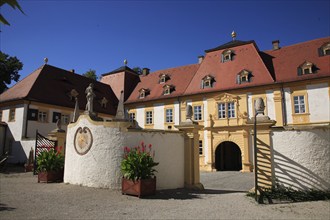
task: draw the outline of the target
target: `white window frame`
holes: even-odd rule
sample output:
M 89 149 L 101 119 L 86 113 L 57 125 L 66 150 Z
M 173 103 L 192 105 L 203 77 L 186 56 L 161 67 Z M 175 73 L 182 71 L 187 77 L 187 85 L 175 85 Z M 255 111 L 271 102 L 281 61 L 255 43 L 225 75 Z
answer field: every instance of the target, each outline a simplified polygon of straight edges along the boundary
M 164 89 L 164 95 L 169 95 L 170 93 L 170 89 L 171 88 L 167 87 L 165 88 Z
M 8 121 L 11 122 L 15 121 L 16 113 L 16 109 L 14 108 L 10 109 L 9 112 Z
M 227 105 L 228 118 L 235 118 L 236 114 L 235 109 L 235 102 L 228 102 Z
M 152 125 L 153 123 L 153 111 L 146 111 L 146 125 Z
M 141 91 L 139 95 L 140 100 L 141 99 L 145 98 L 145 91 Z
M 166 123 L 173 123 L 173 109 L 171 108 L 169 108 L 165 110 L 165 119 Z
M 61 114 L 61 123 L 64 125 L 68 125 L 70 122 L 70 115 L 68 114 Z
M 226 118 L 226 103 L 218 103 L 218 117 L 219 119 L 223 119 Z
M 193 116 L 195 121 L 201 121 L 203 119 L 202 114 L 203 116 L 202 112 L 203 114 L 202 110 L 202 106 L 200 105 L 196 105 L 194 106 L 193 107 Z
M 306 113 L 306 105 L 305 96 L 303 95 L 296 95 L 298 96 L 293 96 L 293 98 L 294 104 L 293 102 L 294 109 L 294 113 L 297 114 L 302 114 Z
M 38 122 L 47 123 L 48 121 L 48 112 L 46 111 L 39 110 L 38 113 Z
M 136 116 L 135 117 L 135 112 L 131 112 L 130 114 L 129 112 L 129 121 L 132 122 L 135 120 Z
M 216 104 L 218 104 L 218 119 L 233 118 L 237 117 L 236 116 L 235 102 L 230 102 L 224 103 L 226 102 L 221 102 Z
M 166 75 L 162 75 L 160 79 L 160 84 L 162 84 L 166 82 Z

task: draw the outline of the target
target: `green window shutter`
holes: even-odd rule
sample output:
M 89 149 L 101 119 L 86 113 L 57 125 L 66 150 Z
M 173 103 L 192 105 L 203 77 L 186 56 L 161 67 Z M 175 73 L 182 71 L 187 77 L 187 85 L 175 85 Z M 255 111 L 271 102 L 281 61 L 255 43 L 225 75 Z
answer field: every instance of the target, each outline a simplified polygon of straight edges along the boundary
M 299 68 L 298 66 L 297 71 L 298 76 L 304 75 L 302 73 L 302 70 L 300 66 Z
M 241 78 L 239 74 L 236 76 L 236 84 L 241 84 Z
M 38 119 L 38 110 L 36 109 L 28 109 L 27 119 L 33 121 L 37 121 Z
M 53 118 L 52 122 L 55 123 L 56 123 L 58 119 L 61 119 L 61 113 L 55 112 L 53 112 Z
M 318 53 L 319 57 L 324 56 L 324 54 L 322 48 L 318 48 Z

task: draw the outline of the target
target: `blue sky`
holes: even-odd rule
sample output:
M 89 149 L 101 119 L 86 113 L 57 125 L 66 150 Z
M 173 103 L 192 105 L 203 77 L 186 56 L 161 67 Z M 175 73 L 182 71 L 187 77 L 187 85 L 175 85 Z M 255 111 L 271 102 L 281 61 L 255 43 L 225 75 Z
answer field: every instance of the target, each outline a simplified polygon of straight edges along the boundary
M 216 47 L 231 40 L 231 31 L 236 30 L 238 40 L 255 40 L 261 51 L 271 49 L 273 40 L 280 40 L 281 47 L 330 35 L 330 1 L 307 0 L 303 1 L 286 0 L 280 1 L 273 0 L 267 1 L 176 1 L 150 1 L 70 0 L 18 0 L 25 14 L 6 6 L 2 6 L 1 13 L 11 24 L 11 26 L 1 25 L 0 41 L 1 51 L 12 56 L 17 56 L 24 64 L 20 80 L 43 64 L 44 56 L 49 59 L 49 64 L 64 69 L 74 69 L 78 73 L 83 73 L 90 69 L 94 69 L 98 75 L 111 71 L 123 65 L 123 60 L 127 58 L 129 67 L 147 67 L 154 71 L 167 68 L 197 63 L 197 57 L 204 54 L 204 50 Z

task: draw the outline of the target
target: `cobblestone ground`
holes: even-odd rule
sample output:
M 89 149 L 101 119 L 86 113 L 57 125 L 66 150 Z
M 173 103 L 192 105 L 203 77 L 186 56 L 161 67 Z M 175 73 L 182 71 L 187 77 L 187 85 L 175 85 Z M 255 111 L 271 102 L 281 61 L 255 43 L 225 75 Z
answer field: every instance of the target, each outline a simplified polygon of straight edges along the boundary
M 244 189 L 251 187 L 246 183 L 230 183 L 229 179 L 240 181 L 242 176 L 235 177 L 237 173 L 222 173 L 226 177 L 223 181 L 219 181 L 220 173 L 201 173 L 201 179 L 207 189 L 203 191 L 191 191 L 182 189 L 158 191 L 156 195 L 142 199 L 131 196 L 121 195 L 120 191 L 84 187 L 62 183 L 37 183 L 37 178 L 30 173 L 0 173 L 0 219 L 94 219 L 330 219 L 330 202 L 326 201 L 265 205 L 257 205 L 253 199 L 245 196 Z M 245 181 L 252 177 L 243 177 Z

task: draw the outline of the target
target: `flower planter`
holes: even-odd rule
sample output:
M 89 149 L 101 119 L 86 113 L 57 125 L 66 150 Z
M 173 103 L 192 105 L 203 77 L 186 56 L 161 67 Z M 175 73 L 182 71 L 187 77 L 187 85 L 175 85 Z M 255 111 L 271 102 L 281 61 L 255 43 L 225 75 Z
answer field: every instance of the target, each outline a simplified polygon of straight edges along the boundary
M 43 182 L 49 183 L 50 182 L 63 182 L 63 170 L 59 171 L 47 171 L 39 172 L 38 175 L 38 183 Z
M 128 179 L 122 178 L 122 194 L 125 195 L 132 195 L 140 197 L 138 198 L 145 196 L 154 195 L 156 192 L 156 177 L 155 177 L 151 179 L 142 179 L 134 181 Z

